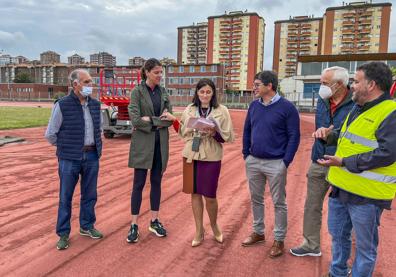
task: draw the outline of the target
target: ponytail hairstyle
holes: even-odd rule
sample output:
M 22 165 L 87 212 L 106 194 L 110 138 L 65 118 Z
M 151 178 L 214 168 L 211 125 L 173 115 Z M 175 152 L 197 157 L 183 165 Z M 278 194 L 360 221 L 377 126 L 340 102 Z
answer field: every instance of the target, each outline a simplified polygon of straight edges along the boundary
M 146 71 L 150 72 L 154 67 L 158 66 L 162 66 L 162 65 L 159 60 L 158 60 L 154 58 L 149 58 L 151 59 L 146 60 L 142 68 L 141 69 L 141 76 L 142 80 L 146 81 L 147 77 L 146 75 Z

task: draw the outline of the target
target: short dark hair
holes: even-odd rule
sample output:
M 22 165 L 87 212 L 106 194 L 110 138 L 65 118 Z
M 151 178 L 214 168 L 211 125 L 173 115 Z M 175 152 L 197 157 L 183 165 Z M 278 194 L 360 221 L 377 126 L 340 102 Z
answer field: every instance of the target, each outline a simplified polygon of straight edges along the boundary
M 192 102 L 194 107 L 195 106 L 200 107 L 201 105 L 201 103 L 199 99 L 198 92 L 201 88 L 207 85 L 210 86 L 213 92 L 213 94 L 210 103 L 210 107 L 217 108 L 219 105 L 217 97 L 217 94 L 215 85 L 213 81 L 207 78 L 203 78 L 197 83 L 193 99 Z
M 276 91 L 278 86 L 278 79 L 277 74 L 273 71 L 265 70 L 267 71 L 263 71 L 256 74 L 254 78 L 256 80 L 261 80 L 261 81 L 264 85 L 268 85 L 270 82 L 272 85 L 272 90 Z
M 147 78 L 145 71 L 146 71 L 150 72 L 154 67 L 158 66 L 162 66 L 162 65 L 159 60 L 158 60 L 154 58 L 149 58 L 151 59 L 146 60 L 142 68 L 141 69 L 141 78 L 144 80 L 148 79 Z
M 365 79 L 369 81 L 375 81 L 376 85 L 384 92 L 389 92 L 390 89 L 392 84 L 392 73 L 390 69 L 385 63 L 381 62 L 369 62 L 364 64 L 357 67 L 356 71 L 363 71 L 365 76 Z

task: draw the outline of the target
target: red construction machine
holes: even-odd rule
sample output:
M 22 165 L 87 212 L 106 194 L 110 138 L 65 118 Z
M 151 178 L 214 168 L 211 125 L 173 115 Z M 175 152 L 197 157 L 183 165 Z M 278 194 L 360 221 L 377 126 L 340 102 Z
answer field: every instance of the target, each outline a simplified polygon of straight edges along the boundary
M 138 69 L 118 68 L 112 69 L 101 69 L 100 74 L 99 91 L 100 101 L 108 107 L 107 109 L 102 109 L 104 138 L 112 138 L 117 134 L 131 134 L 132 126 L 128 113 L 128 108 L 131 93 L 134 87 L 140 83 L 140 73 Z

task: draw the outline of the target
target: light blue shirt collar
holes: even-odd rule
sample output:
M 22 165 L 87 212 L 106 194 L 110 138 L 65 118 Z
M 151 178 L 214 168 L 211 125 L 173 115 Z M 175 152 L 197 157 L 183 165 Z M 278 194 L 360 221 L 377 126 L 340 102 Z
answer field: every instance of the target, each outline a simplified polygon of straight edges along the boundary
M 280 100 L 281 96 L 280 97 L 279 93 L 276 93 L 271 99 L 269 103 L 264 103 L 263 99 L 261 98 L 259 99 L 260 103 L 261 103 L 265 106 L 268 106 L 273 104 Z

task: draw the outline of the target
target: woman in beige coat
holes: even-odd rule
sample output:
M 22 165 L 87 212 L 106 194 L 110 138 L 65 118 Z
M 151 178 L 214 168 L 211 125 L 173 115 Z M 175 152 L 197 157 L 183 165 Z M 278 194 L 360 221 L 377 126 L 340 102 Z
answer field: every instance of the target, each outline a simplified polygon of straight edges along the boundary
M 203 242 L 204 236 L 203 219 L 204 200 L 205 198 L 206 208 L 215 240 L 221 244 L 223 241 L 223 235 L 217 223 L 218 201 L 217 203 L 216 195 L 221 166 L 221 162 L 223 155 L 223 143 L 233 141 L 234 136 L 232 122 L 227 108 L 218 103 L 216 89 L 214 83 L 209 79 L 201 79 L 197 84 L 193 102 L 185 109 L 181 118 L 180 125 L 176 121 L 174 125 L 185 142 L 183 153 L 183 192 L 191 194 L 192 207 L 196 228 L 195 236 L 192 242 L 193 247 L 198 246 Z M 204 118 L 214 123 L 214 127 L 208 126 L 207 128 L 198 130 L 186 127 L 191 119 L 193 120 L 197 118 Z M 176 120 L 170 113 L 165 113 L 163 117 L 169 120 Z

